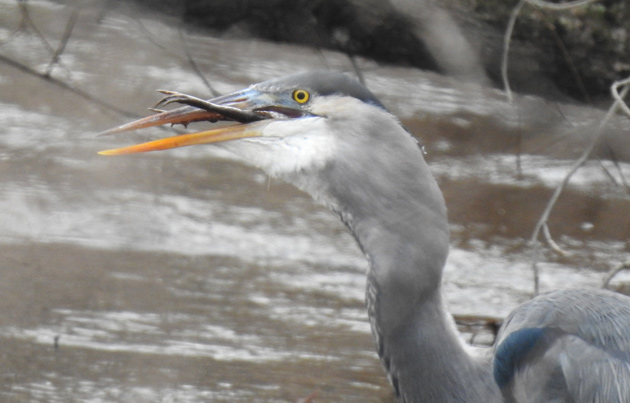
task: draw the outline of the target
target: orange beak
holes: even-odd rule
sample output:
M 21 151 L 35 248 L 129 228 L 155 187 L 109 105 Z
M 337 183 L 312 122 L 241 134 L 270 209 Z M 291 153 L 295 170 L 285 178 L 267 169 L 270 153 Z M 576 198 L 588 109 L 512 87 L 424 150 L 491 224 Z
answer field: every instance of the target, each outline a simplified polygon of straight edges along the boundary
M 222 142 L 238 139 L 256 137 L 262 136 L 262 128 L 268 124 L 265 121 L 224 127 L 211 130 L 188 134 L 174 136 L 149 142 L 111 150 L 100 151 L 99 154 L 104 155 L 120 155 L 162 150 L 187 146 L 202 144 Z M 137 121 L 120 127 L 129 126 L 133 126 Z

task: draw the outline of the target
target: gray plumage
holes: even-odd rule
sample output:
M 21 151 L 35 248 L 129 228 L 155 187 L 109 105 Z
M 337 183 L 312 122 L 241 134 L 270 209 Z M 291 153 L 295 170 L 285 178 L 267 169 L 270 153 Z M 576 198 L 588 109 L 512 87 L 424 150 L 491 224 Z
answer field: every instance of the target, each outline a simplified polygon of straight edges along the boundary
M 528 402 L 622 402 L 630 400 L 630 305 L 627 297 L 604 290 L 590 289 L 562 290 L 539 296 L 522 305 L 507 318 L 499 333 L 495 347 L 495 377 L 503 378 L 499 382 L 507 401 Z M 518 346 L 509 346 L 511 340 L 522 343 L 531 343 L 532 347 L 513 353 Z M 523 337 L 518 336 L 519 331 L 524 334 L 523 329 L 535 331 Z M 506 366 L 497 373 L 497 364 Z M 507 345 L 512 350 L 504 350 Z
M 630 298 L 610 292 L 593 289 L 560 291 L 540 296 L 516 309 L 504 323 L 494 347 L 479 351 L 463 344 L 444 304 L 441 285 L 443 268 L 448 254 L 449 236 L 446 207 L 441 193 L 416 141 L 366 87 L 340 73 L 313 72 L 295 75 L 254 85 L 248 89 L 214 99 L 211 103 L 254 112 L 265 119 L 225 131 L 227 138 L 217 130 L 210 132 L 207 139 L 181 144 L 171 140 L 169 147 L 223 141 L 220 145 L 242 157 L 245 161 L 297 186 L 337 213 L 353 234 L 369 262 L 366 293 L 366 305 L 378 353 L 392 385 L 401 402 L 584 402 L 630 402 Z M 131 148 L 104 152 L 110 154 L 137 152 Z M 168 123 L 171 113 L 151 120 Z M 140 147 L 143 151 L 166 148 L 161 143 L 160 147 Z

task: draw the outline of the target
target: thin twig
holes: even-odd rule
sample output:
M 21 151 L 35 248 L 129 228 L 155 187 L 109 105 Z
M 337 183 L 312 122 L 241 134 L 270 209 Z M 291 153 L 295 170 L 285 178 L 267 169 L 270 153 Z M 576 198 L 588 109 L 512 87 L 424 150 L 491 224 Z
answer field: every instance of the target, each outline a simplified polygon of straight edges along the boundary
M 623 99 L 625 96 L 625 92 L 623 95 L 618 92 L 619 87 L 623 87 L 626 92 L 629 84 L 630 86 L 630 77 L 623 80 L 615 82 L 611 87 L 611 93 L 613 97 L 617 102 L 622 110 L 630 117 L 630 109 Z
M 613 163 L 617 169 L 621 181 L 621 185 L 625 190 L 626 192 L 630 192 L 630 187 L 627 181 L 621 166 L 617 158 L 614 158 L 614 153 L 613 155 Z
M 575 7 L 583 6 L 594 2 L 599 0 L 578 0 L 570 2 L 558 4 L 559 3 L 550 3 L 546 1 L 538 0 L 526 0 L 526 2 L 532 5 L 542 8 L 553 10 L 564 10 L 569 9 Z
M 322 49 L 323 48 L 317 47 L 315 49 L 318 56 L 321 62 L 325 65 L 325 69 L 327 70 L 331 70 L 331 66 L 330 66 Z
M 611 150 L 610 155 L 610 160 L 616 169 L 620 179 L 617 179 L 610 169 L 606 167 L 600 158 L 599 163 L 600 167 L 604 173 L 615 186 L 620 187 L 627 193 L 630 193 L 630 187 L 625 177 L 622 167 L 619 162 L 615 154 Z
M 513 101 L 512 93 L 510 88 L 508 76 L 508 57 L 511 39 L 512 34 L 514 29 L 516 19 L 522 7 L 526 2 L 526 0 L 520 0 L 518 4 L 514 8 L 511 13 L 510 16 L 504 37 L 503 46 L 503 53 L 501 63 L 501 75 L 503 83 L 507 98 L 510 103 Z
M 55 65 L 58 64 L 59 58 L 65 49 L 66 46 L 78 18 L 79 10 L 75 8 L 72 13 L 69 19 L 64 32 L 63 36 L 57 49 L 54 53 L 52 58 L 44 74 L 46 77 L 50 76 Z
M 546 223 L 550 214 L 562 191 L 565 188 L 573 174 L 584 164 L 599 141 L 604 132 L 603 129 L 608 123 L 617 110 L 620 104 L 624 104 L 622 99 L 627 94 L 630 87 L 626 86 L 620 95 L 609 109 L 603 119 L 600 123 L 596 134 L 582 154 L 574 163 L 560 185 L 556 187 L 556 188 L 544 211 L 536 225 L 533 233 L 530 239 L 532 243 L 536 241 L 542 228 Z M 627 80 L 629 85 L 630 84 L 630 80 Z M 613 87 L 617 84 L 616 82 Z
M 512 92 L 509 84 L 508 73 L 508 56 L 511 39 L 517 17 L 524 4 L 530 4 L 540 8 L 554 10 L 564 10 L 575 7 L 583 6 L 598 0 L 578 0 L 566 3 L 560 4 L 549 3 L 541 0 L 520 0 L 511 12 L 510 16 L 504 37 L 503 46 L 503 52 L 501 62 L 501 76 L 505 92 L 509 102 L 511 103 L 513 99 Z
M 168 50 L 168 47 L 160 43 L 155 39 L 155 35 L 153 35 L 149 29 L 146 26 L 143 21 L 143 20 L 138 19 L 137 23 L 140 28 L 145 35 L 146 39 L 153 44 L 153 45 L 162 50 Z
M 582 94 L 585 102 L 592 103 L 591 97 L 590 97 L 582 79 L 579 71 L 572 59 L 571 55 L 554 26 L 547 16 L 543 16 L 544 20 L 551 35 L 553 39 L 556 43 L 569 69 L 575 80 L 575 82 L 579 90 Z
M 39 30 L 35 24 L 31 19 L 29 10 L 27 6 L 27 1 L 21 0 L 19 1 L 21 12 L 23 13 L 23 17 L 25 21 L 25 27 L 27 26 L 31 28 L 35 33 L 46 48 L 50 54 L 54 54 L 55 51 L 48 41 L 47 41 L 45 37 Z
M 603 172 L 613 184 L 613 185 L 618 187 L 622 186 L 612 173 L 604 164 L 602 160 L 600 158 L 599 162 L 599 166 Z M 617 165 L 616 163 L 614 154 L 611 153 L 611 158 L 614 165 Z M 618 166 L 616 167 L 619 168 Z
M 15 36 L 19 33 L 25 30 L 28 25 L 29 18 L 28 9 L 23 1 L 18 1 L 18 5 L 20 16 L 20 20 L 17 26 L 5 39 L 0 41 L 0 45 L 7 43 Z
M 547 223 L 545 222 L 542 228 L 543 232 L 543 235 L 547 243 L 552 250 L 560 255 L 565 257 L 570 255 L 571 254 L 567 251 L 563 250 L 553 239 L 550 233 Z
M 45 76 L 29 67 L 9 58 L 6 57 L 0 53 L 0 62 L 4 63 L 25 73 L 35 76 L 53 84 L 66 90 L 68 90 L 83 98 L 129 118 L 138 118 L 139 116 L 131 113 L 114 105 L 100 99 L 99 99 L 84 91 L 72 86 L 69 84 L 49 76 Z
M 630 78 L 619 82 L 615 82 L 611 87 L 612 92 L 616 92 L 619 86 L 625 85 L 621 93 L 615 96 L 615 100 L 600 123 L 596 134 L 582 154 L 574 163 L 564 178 L 560 185 L 557 186 L 544 211 L 536 225 L 529 242 L 533 245 L 536 245 L 541 229 L 547 225 L 548 218 L 560 195 L 569 182 L 574 173 L 587 161 L 590 155 L 604 133 L 604 128 L 617 111 L 621 104 L 625 104 L 623 100 L 630 89 Z M 537 293 L 538 275 L 538 271 L 534 260 L 532 268 L 534 272 L 534 282 Z
M 348 54 L 348 56 L 350 60 L 357 78 L 362 85 L 366 86 L 365 79 L 364 75 L 359 66 L 354 55 L 350 54 Z
M 197 63 L 190 52 L 190 50 L 186 38 L 185 33 L 183 28 L 179 28 L 179 33 L 182 43 L 184 51 L 189 62 L 194 70 L 204 83 L 210 92 L 212 97 L 217 97 L 218 93 L 213 87 L 209 81 L 205 77 Z
M 32 29 L 36 36 L 47 50 L 52 56 L 52 59 L 44 75 L 49 76 L 55 64 L 62 66 L 69 72 L 70 72 L 59 60 L 59 56 L 65 48 L 66 43 L 69 37 L 77 17 L 77 13 L 76 9 L 71 16 L 65 32 L 64 37 L 58 49 L 56 51 L 37 27 L 31 18 L 27 0 L 18 0 L 19 10 L 21 18 L 17 28 L 4 41 L 0 41 L 0 45 L 8 42 L 16 35 L 21 32 L 25 31 L 29 28 Z
M 617 275 L 622 270 L 630 268 L 630 260 L 628 260 L 612 268 L 606 275 L 603 280 L 602 287 L 603 288 L 608 288 L 609 284 L 613 277 Z

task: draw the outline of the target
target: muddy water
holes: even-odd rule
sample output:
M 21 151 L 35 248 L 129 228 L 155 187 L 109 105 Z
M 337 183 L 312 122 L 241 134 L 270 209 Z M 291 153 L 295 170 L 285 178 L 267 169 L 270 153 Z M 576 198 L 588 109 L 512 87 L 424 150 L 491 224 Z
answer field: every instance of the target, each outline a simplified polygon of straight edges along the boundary
M 389 402 L 393 400 L 373 347 L 363 303 L 366 262 L 338 219 L 298 191 L 238 162 L 234 157 L 208 146 L 125 158 L 100 158 L 95 151 L 167 135 L 161 128 L 106 138 L 94 134 L 131 118 L 2 61 L 0 73 L 0 400 L 10 402 L 106 402 L 295 401 L 316 393 L 315 401 Z M 451 309 L 457 316 L 501 318 L 531 294 L 531 251 L 524 245 L 553 188 L 561 179 L 603 112 L 521 96 L 510 106 L 500 93 L 410 69 L 384 67 L 358 59 L 368 85 L 427 147 L 427 158 L 447 197 L 453 241 L 445 276 L 445 288 Z M 153 89 L 166 88 L 207 97 L 210 91 L 191 67 L 176 23 L 130 9 L 108 9 L 96 1 L 82 7 L 73 34 L 51 76 L 138 117 L 159 99 Z M 594 161 L 578 173 L 551 218 L 551 232 L 571 256 L 561 258 L 546 250 L 539 256 L 542 290 L 571 286 L 598 286 L 605 269 L 628 258 L 629 204 L 621 174 L 630 172 L 623 160 L 618 164 Z M 185 43 L 215 90 L 224 93 L 272 77 L 315 68 L 353 71 L 351 62 L 345 55 L 248 40 L 227 40 L 190 32 Z M 40 72 L 46 71 L 51 54 L 32 28 L 14 33 L 20 19 L 15 2 L 4 0 L 0 2 L 0 54 Z M 72 10 L 58 4 L 29 1 L 31 19 L 55 48 Z M 483 343 L 492 340 L 487 329 L 476 340 Z M 614 282 L 617 287 L 629 279 L 623 275 Z

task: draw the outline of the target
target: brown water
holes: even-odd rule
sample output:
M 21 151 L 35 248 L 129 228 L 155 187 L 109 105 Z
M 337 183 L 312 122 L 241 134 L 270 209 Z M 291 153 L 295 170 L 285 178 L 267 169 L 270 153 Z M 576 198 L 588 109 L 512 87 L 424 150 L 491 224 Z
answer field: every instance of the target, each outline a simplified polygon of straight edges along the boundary
M 130 119 L 53 84 L 1 62 L 0 75 L 0 402 L 107 402 L 296 401 L 315 393 L 316 402 L 391 402 L 393 398 L 374 351 L 363 302 L 366 263 L 350 235 L 336 217 L 298 191 L 238 162 L 234 157 L 207 146 L 124 158 L 104 158 L 97 151 L 167 134 L 159 129 L 103 138 L 94 134 Z M 427 158 L 446 194 L 454 240 L 444 278 L 449 307 L 458 316 L 501 318 L 532 293 L 531 252 L 525 245 L 547 200 L 603 113 L 597 110 L 544 102 L 534 97 L 520 97 L 510 106 L 500 93 L 410 69 L 386 67 L 358 59 L 369 86 L 427 147 Z M 177 26 L 129 9 L 107 10 L 97 1 L 83 7 L 54 77 L 139 116 L 160 98 L 153 90 L 163 88 L 209 97 L 209 91 L 190 66 Z M 602 271 L 628 258 L 630 202 L 621 184 L 627 163 L 593 162 L 578 172 L 550 220 L 552 234 L 573 256 L 561 258 L 544 251 L 540 265 L 542 290 L 571 286 L 600 286 Z M 186 35 L 189 49 L 217 91 L 223 93 L 269 78 L 314 68 L 353 71 L 346 55 L 248 40 L 225 40 L 197 34 Z M 10 35 L 20 21 L 15 1 L 1 0 L 0 9 L 0 54 L 43 73 L 51 56 L 32 29 Z M 56 47 L 72 10 L 44 1 L 28 2 L 33 20 L 44 36 Z M 475 341 L 491 342 L 487 328 Z M 616 286 L 630 279 L 622 274 Z

